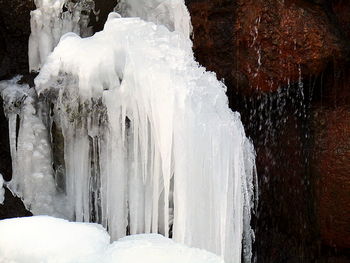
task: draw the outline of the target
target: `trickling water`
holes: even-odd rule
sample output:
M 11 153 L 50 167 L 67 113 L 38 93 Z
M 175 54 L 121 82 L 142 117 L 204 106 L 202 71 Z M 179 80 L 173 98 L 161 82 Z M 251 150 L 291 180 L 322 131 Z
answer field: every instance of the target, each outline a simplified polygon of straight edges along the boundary
M 129 234 L 146 233 L 161 233 L 167 237 L 170 233 L 176 241 L 211 251 L 225 258 L 226 262 L 240 262 L 242 251 L 245 263 L 250 261 L 253 233 L 250 226 L 251 211 L 255 203 L 254 186 L 256 180 L 254 148 L 246 136 L 238 113 L 234 113 L 229 109 L 225 85 L 218 81 L 214 73 L 207 72 L 194 61 L 191 42 L 188 37 L 190 30 L 189 14 L 182 1 L 157 1 L 137 3 L 133 1 L 121 1 L 119 7 L 127 16 L 136 15 L 160 24 L 164 23 L 168 28 L 136 18 L 122 18 L 116 13 L 111 13 L 103 30 L 89 38 L 82 38 L 72 33 L 65 34 L 52 54 L 43 59 L 52 49 L 52 40 L 63 33 L 62 26 L 68 17 L 61 12 L 64 1 L 51 1 L 51 5 L 39 5 L 43 12 L 54 13 L 59 32 L 48 32 L 41 28 L 31 40 L 34 47 L 44 54 L 39 60 L 29 52 L 30 59 L 37 61 L 31 69 L 42 68 L 35 82 L 35 90 L 27 85 L 17 85 L 18 78 L 0 84 L 10 125 L 10 139 L 14 170 L 13 179 L 9 184 L 10 189 L 24 200 L 25 205 L 35 214 L 49 214 L 77 221 L 91 221 L 100 223 L 107 228 L 114 240 Z M 71 18 L 73 29 L 77 26 L 79 20 Z M 18 134 L 15 129 L 19 122 Z

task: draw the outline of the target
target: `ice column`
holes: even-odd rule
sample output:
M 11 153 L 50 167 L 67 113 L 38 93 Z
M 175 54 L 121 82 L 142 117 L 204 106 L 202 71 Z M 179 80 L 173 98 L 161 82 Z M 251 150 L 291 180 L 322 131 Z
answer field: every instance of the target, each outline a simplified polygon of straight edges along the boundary
M 35 90 L 26 84 L 18 84 L 19 76 L 9 81 L 4 81 L 0 82 L 0 87 L 1 95 L 4 101 L 4 108 L 6 116 L 9 121 L 9 134 L 13 171 L 12 180 L 6 185 L 14 194 L 23 199 L 26 208 L 31 210 L 35 214 L 47 214 L 62 217 L 66 217 L 65 197 L 57 192 L 52 171 L 52 166 L 51 151 L 49 141 L 49 136 L 47 128 L 43 121 L 45 113 L 43 103 L 37 100 Z
M 4 182 L 4 180 L 2 174 L 0 174 L 0 204 L 4 204 L 3 203 L 5 199 L 5 189 L 3 188 Z
M 61 36 L 68 32 L 74 32 L 84 37 L 92 35 L 92 28 L 88 27 L 89 21 L 89 17 L 90 11 L 94 9 L 94 0 L 82 0 L 78 1 L 68 0 L 34 0 L 37 9 L 31 12 L 31 18 L 30 22 L 31 28 L 31 34 L 29 40 L 29 49 L 28 53 L 29 61 L 29 71 L 39 71 L 46 58 L 52 51 L 59 41 Z M 64 6 L 67 10 L 63 11 Z
M 64 139 L 64 157 L 66 169 L 65 177 L 68 206 L 74 208 L 73 219 L 80 221 L 93 221 L 103 223 L 114 240 L 127 234 L 154 233 L 172 234 L 175 240 L 191 246 L 205 249 L 222 256 L 228 262 L 240 262 L 243 236 L 246 259 L 250 257 L 251 228 L 249 222 L 254 200 L 255 152 L 246 136 L 238 113 L 234 113 L 229 109 L 224 84 L 218 81 L 214 73 L 207 72 L 194 61 L 191 41 L 180 32 L 171 32 L 164 27 L 145 22 L 138 18 L 121 18 L 117 13 L 111 13 L 103 31 L 85 40 L 74 34 L 65 35 L 44 66 L 35 81 L 40 96 L 48 97 L 50 93 L 57 95 L 52 100 L 55 123 L 61 128 Z
M 120 0 L 118 4 L 114 10 L 119 13 L 124 17 L 139 17 L 146 21 L 153 22 L 158 25 L 163 25 L 167 27 L 170 31 L 177 31 L 183 33 L 183 35 L 187 37 L 191 34 L 192 28 L 190 20 L 190 15 L 184 3 L 184 0 Z

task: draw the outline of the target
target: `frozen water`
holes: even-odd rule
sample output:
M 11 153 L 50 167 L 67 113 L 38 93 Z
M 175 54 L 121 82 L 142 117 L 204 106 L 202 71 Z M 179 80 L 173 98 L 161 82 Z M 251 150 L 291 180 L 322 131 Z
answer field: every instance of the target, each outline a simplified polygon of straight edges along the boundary
M 29 38 L 29 48 L 28 52 L 29 60 L 29 71 L 39 71 L 42 65 L 45 61 L 47 57 L 52 51 L 59 41 L 62 35 L 68 32 L 74 32 L 84 37 L 92 35 L 92 28 L 88 26 L 89 22 L 89 17 L 90 11 L 94 8 L 94 4 L 93 0 L 82 0 L 78 1 L 68 0 L 35 0 L 35 2 L 37 9 L 31 12 L 31 18 L 30 22 L 31 28 L 31 34 Z M 67 11 L 63 11 L 63 6 L 67 7 Z
M 5 199 L 5 189 L 3 188 L 4 182 L 4 180 L 2 174 L 0 174 L 0 204 L 4 204 L 3 203 Z
M 123 18 L 117 13 L 111 13 L 102 31 L 89 38 L 79 38 L 74 14 L 75 2 L 46 0 L 36 3 L 38 8 L 32 15 L 32 32 L 29 55 L 33 71 L 42 68 L 35 82 L 35 89 L 17 83 L 20 77 L 0 83 L 0 88 L 10 126 L 10 140 L 14 171 L 13 178 L 8 185 L 11 191 L 23 199 L 27 208 L 37 215 L 43 214 L 52 215 L 76 221 L 101 223 L 108 230 L 112 239 L 116 240 L 129 234 L 150 233 L 160 233 L 184 244 L 213 252 L 230 262 L 240 262 L 242 251 L 246 262 L 250 260 L 253 234 L 250 225 L 250 214 L 254 204 L 255 154 L 252 144 L 246 137 L 239 114 L 229 110 L 225 84 L 218 81 L 215 74 L 207 71 L 195 62 L 189 37 L 190 29 L 190 18 L 183 1 L 120 1 L 117 8 L 121 14 L 132 18 Z M 65 20 L 62 10 L 63 3 L 68 5 L 69 19 Z M 66 31 L 76 32 L 64 34 L 55 50 L 50 54 L 61 35 Z
M 114 240 L 128 234 L 159 232 L 167 236 L 169 232 L 169 222 L 173 219 L 172 233 L 175 240 L 196 247 L 203 248 L 223 256 L 230 262 L 239 262 L 241 257 L 241 243 L 243 232 L 250 236 L 250 226 L 242 221 L 244 217 L 249 218 L 252 205 L 254 162 L 254 150 L 245 136 L 239 115 L 229 109 L 224 85 L 217 80 L 214 73 L 207 72 L 194 61 L 190 40 L 176 31 L 172 33 L 165 28 L 134 18 L 121 18 L 117 13 L 111 13 L 103 31 L 85 40 L 74 34 L 65 35 L 42 69 L 35 82 L 41 96 L 56 93 L 56 121 L 64 136 L 66 169 L 67 195 L 74 208 L 74 220 L 87 221 L 94 218 L 108 228 Z
M 13 170 L 12 180 L 6 185 L 11 191 L 24 200 L 26 207 L 36 214 L 49 214 L 63 217 L 67 213 L 59 210 L 65 208 L 62 204 L 60 207 L 59 197 L 65 200 L 65 196 L 61 195 L 56 191 L 55 182 L 53 179 L 52 167 L 51 150 L 49 142 L 49 134 L 47 129 L 42 120 L 42 112 L 36 108 L 42 107 L 41 103 L 37 101 L 34 88 L 30 88 L 27 84 L 23 85 L 17 83 L 20 78 L 19 76 L 9 81 L 0 81 L 0 88 L 1 95 L 4 101 L 4 108 L 6 116 L 9 121 L 9 130 L 10 146 Z
M 0 221 L 0 263 L 16 262 L 17 263 L 34 263 L 38 262 L 57 263 L 137 263 L 141 262 L 150 263 L 173 263 L 177 262 L 190 263 L 223 263 L 223 260 L 211 253 L 201 250 L 187 247 L 176 243 L 159 235 L 146 235 L 132 236 L 110 244 L 110 238 L 107 232 L 98 224 L 78 223 L 74 223 L 63 220 L 45 216 L 21 218 L 4 220 Z
M 118 4 L 114 10 L 119 13 L 124 17 L 139 17 L 146 21 L 153 22 L 158 25 L 163 25 L 167 27 L 170 31 L 177 31 L 183 33 L 184 36 L 188 37 L 192 30 L 190 15 L 184 2 L 184 0 L 120 0 Z

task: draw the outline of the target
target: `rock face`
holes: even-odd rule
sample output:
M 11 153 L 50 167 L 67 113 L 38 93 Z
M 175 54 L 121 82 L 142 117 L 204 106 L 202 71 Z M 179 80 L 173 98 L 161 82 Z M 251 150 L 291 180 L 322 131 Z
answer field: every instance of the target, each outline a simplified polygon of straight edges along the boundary
M 337 21 L 340 25 L 341 26 L 341 30 L 345 36 L 346 35 L 349 39 L 350 37 L 350 15 L 349 17 L 350 11 L 350 6 L 347 0 L 338 0 L 336 1 L 332 1 L 332 9 L 335 14 Z
M 350 242 L 350 175 L 349 177 L 350 165 L 350 108 L 339 107 L 335 109 L 320 109 L 314 112 L 313 120 L 314 138 L 315 136 L 314 149 L 314 153 L 312 165 L 316 176 L 316 195 L 317 209 L 322 239 L 327 245 L 339 248 L 350 248 Z
M 0 79 L 4 79 L 16 74 L 24 74 L 28 72 L 28 40 L 30 33 L 30 26 L 29 22 L 30 18 L 30 11 L 35 8 L 34 2 L 31 0 L 0 0 Z
M 349 156 L 345 154 L 335 154 L 346 147 L 344 121 L 336 117 L 340 110 L 350 106 L 349 74 L 350 46 L 349 30 L 350 24 L 349 16 L 350 2 L 338 0 L 238 0 L 234 1 L 216 0 L 211 1 L 199 0 L 187 1 L 194 28 L 194 46 L 195 54 L 199 62 L 225 80 L 227 86 L 231 106 L 241 113 L 248 134 L 253 138 L 257 153 L 257 161 L 260 186 L 260 203 L 256 225 L 258 262 L 310 262 L 330 256 L 340 256 L 343 252 L 342 248 L 349 249 L 349 230 L 350 220 L 345 211 L 349 211 L 350 196 L 345 194 L 350 192 L 347 187 L 349 180 Z M 337 202 L 332 193 L 338 192 L 342 201 Z M 319 124 L 321 120 L 332 123 L 325 126 Z M 324 112 L 325 108 L 333 107 L 331 111 Z M 325 249 L 336 246 L 339 250 Z M 324 132 L 325 128 L 329 132 L 327 137 Z
M 194 26 L 194 49 L 199 62 L 216 72 L 220 78 L 224 78 L 229 86 L 233 86 L 241 92 L 256 91 L 272 91 L 297 81 L 301 77 L 320 74 L 331 60 L 340 60 L 347 56 L 349 49 L 344 38 L 322 5 L 310 3 L 306 1 L 278 0 L 238 0 L 234 1 L 217 0 L 213 1 L 187 1 L 191 13 Z M 345 15 L 341 15 L 342 21 L 348 19 Z

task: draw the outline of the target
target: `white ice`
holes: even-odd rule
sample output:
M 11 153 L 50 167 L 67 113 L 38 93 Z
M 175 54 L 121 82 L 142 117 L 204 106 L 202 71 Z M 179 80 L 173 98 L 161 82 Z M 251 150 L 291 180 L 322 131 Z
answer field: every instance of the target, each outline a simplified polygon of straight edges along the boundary
M 46 214 L 63 217 L 66 213 L 65 206 L 60 204 L 65 201 L 65 196 L 60 195 L 56 190 L 52 169 L 51 150 L 49 140 L 49 133 L 47 128 L 43 121 L 45 113 L 39 109 L 44 107 L 37 100 L 37 96 L 34 88 L 30 88 L 27 84 L 16 84 L 20 79 L 20 75 L 9 81 L 0 81 L 0 92 L 4 102 L 4 110 L 9 122 L 9 137 L 13 171 L 12 180 L 6 185 L 13 193 L 22 198 L 26 207 L 36 214 Z
M 110 244 L 110 238 L 107 232 L 99 224 L 77 223 L 73 223 L 60 219 L 44 216 L 33 217 L 10 219 L 0 221 L 0 263 L 36 263 L 40 262 L 51 263 L 137 263 L 141 262 L 148 263 L 223 263 L 222 259 L 206 251 L 187 247 L 183 245 L 177 244 L 171 240 L 155 234 L 145 235 L 131 236 Z
M 101 223 L 108 230 L 112 239 L 116 240 L 129 234 L 160 233 L 166 236 L 172 235 L 174 240 L 181 243 L 213 252 L 225 259 L 227 263 L 240 263 L 242 252 L 246 263 L 250 261 L 253 234 L 250 225 L 250 214 L 254 204 L 255 158 L 254 148 L 246 136 L 239 115 L 229 110 L 225 84 L 218 81 L 215 74 L 207 71 L 194 60 L 190 38 L 190 18 L 183 0 L 163 1 L 158 0 L 146 1 L 121 0 L 117 8 L 125 18 L 116 13 L 110 14 L 103 31 L 87 38 L 80 38 L 77 27 L 74 1 L 45 0 L 36 2 L 38 9 L 32 13 L 32 33 L 29 43 L 29 57 L 32 70 L 42 69 L 35 81 L 35 89 L 25 85 L 17 84 L 18 78 L 0 83 L 0 88 L 10 126 L 10 140 L 14 171 L 12 180 L 8 185 L 9 189 L 24 200 L 25 206 L 37 215 L 46 214 L 76 221 Z M 68 21 L 62 11 L 62 6 L 70 3 L 67 13 Z M 63 35 L 57 47 L 52 51 L 62 34 L 68 31 L 76 32 Z M 58 165 L 56 157 L 61 154 L 62 159 Z M 61 141 L 55 136 L 62 136 Z M 56 149 L 57 144 L 62 151 Z
M 42 65 L 45 61 L 47 57 L 52 51 L 59 41 L 61 36 L 68 32 L 74 32 L 84 37 L 92 35 L 92 28 L 88 26 L 89 22 L 89 13 L 94 6 L 93 0 L 82 0 L 78 1 L 66 0 L 35 0 L 36 10 L 31 11 L 31 17 L 30 21 L 31 29 L 31 34 L 29 38 L 28 54 L 29 60 L 29 71 L 39 71 Z M 67 7 L 67 11 L 63 12 L 63 6 Z M 85 14 L 81 12 L 85 10 Z
M 0 174 L 0 204 L 4 204 L 3 203 L 5 199 L 5 189 L 3 188 L 4 184 L 4 180 L 2 174 Z
M 88 221 L 93 217 L 107 227 L 114 240 L 126 235 L 128 226 L 131 234 L 159 232 L 167 236 L 169 232 L 169 222 L 173 221 L 173 236 L 175 240 L 188 245 L 206 249 L 223 256 L 228 262 L 240 262 L 242 248 L 241 241 L 244 233 L 249 241 L 251 234 L 249 222 L 253 199 L 254 150 L 244 133 L 239 114 L 230 111 L 225 93 L 226 88 L 216 77 L 214 73 L 207 72 L 194 61 L 190 40 L 177 32 L 170 32 L 165 27 L 145 22 L 138 18 L 121 18 L 117 13 L 111 13 L 103 31 L 90 38 L 83 39 L 73 33 L 65 35 L 49 58 L 35 81 L 37 89 L 42 96 L 49 93 L 57 93 L 57 122 L 62 127 L 65 143 L 67 195 L 74 212 L 73 219 L 80 221 Z M 250 255 L 249 244 L 245 250 Z
M 170 31 L 175 31 L 183 33 L 184 36 L 188 38 L 191 33 L 192 29 L 190 18 L 190 15 L 184 2 L 184 0 L 120 0 L 114 10 L 121 14 L 124 17 L 139 17 L 146 21 L 153 22 L 158 25 L 163 25 L 167 27 Z

